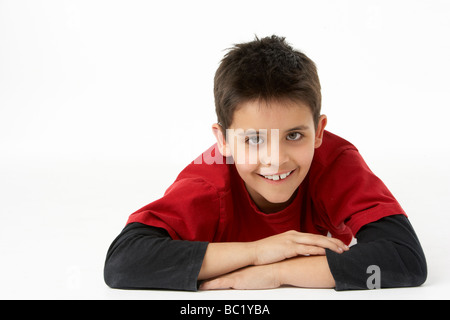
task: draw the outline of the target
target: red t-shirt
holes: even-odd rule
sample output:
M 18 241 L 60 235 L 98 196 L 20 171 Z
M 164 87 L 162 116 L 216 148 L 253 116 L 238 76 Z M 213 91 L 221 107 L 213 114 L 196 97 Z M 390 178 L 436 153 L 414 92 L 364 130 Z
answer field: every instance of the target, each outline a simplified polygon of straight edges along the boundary
M 290 230 L 326 235 L 328 232 L 348 244 L 362 226 L 386 216 L 405 213 L 394 197 L 381 180 L 372 173 L 355 147 L 347 141 L 329 132 L 325 131 L 322 145 L 315 152 L 309 172 L 299 187 L 294 200 L 288 207 L 279 212 L 268 214 L 261 212 L 250 197 L 243 181 L 237 172 L 234 164 L 227 164 L 214 145 L 185 168 L 161 198 L 138 210 L 130 216 L 127 223 L 137 222 L 165 229 L 173 239 L 215 242 L 234 242 L 253 241 Z

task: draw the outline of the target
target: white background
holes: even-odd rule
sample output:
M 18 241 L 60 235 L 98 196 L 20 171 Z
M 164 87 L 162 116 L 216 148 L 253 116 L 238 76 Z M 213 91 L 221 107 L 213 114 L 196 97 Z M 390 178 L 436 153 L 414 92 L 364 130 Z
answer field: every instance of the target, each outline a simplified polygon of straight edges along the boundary
M 433 0 L 415 1 L 297 1 L 278 0 L 274 1 L 110 1 L 0 1 L 0 298 L 5 299 L 141 299 L 169 298 L 174 299 L 297 299 L 310 298 L 345 299 L 450 298 L 449 210 L 450 181 L 448 132 L 450 72 L 450 2 Z M 274 34 L 285 36 L 294 47 L 303 51 L 316 62 L 323 87 L 323 112 L 329 116 L 328 129 L 354 143 L 372 169 L 388 186 L 407 212 L 424 248 L 428 260 L 429 274 L 427 282 L 420 288 L 344 292 L 290 288 L 260 291 L 177 292 L 111 290 L 104 284 L 102 272 L 107 249 L 132 212 L 160 197 L 183 167 L 214 142 L 210 127 L 215 120 L 212 88 L 214 73 L 226 49 L 236 43 L 253 40 L 255 34 L 262 37 Z

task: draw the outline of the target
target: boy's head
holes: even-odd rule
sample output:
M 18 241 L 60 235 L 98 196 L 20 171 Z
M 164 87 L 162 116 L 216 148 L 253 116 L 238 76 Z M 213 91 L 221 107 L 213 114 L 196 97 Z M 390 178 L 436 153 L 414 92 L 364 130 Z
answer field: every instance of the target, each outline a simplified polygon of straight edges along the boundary
M 224 58 L 216 73 L 214 90 L 218 123 L 213 125 L 213 132 L 217 139 L 219 150 L 224 156 L 233 158 L 238 172 L 243 180 L 250 195 L 261 210 L 265 212 L 279 211 L 290 203 L 297 189 L 308 173 L 313 157 L 315 149 L 321 145 L 324 129 L 327 121 L 326 116 L 320 114 L 321 101 L 320 84 L 314 63 L 303 54 L 293 49 L 281 38 L 274 36 L 236 45 Z
M 245 43 L 235 45 L 225 56 L 216 72 L 214 80 L 214 92 L 216 111 L 218 121 L 224 133 L 232 123 L 235 110 L 245 102 L 257 100 L 267 102 L 281 100 L 299 101 L 307 105 L 311 110 L 316 127 L 317 126 L 321 108 L 321 87 L 315 64 L 305 54 L 293 49 L 283 38 L 272 36 Z

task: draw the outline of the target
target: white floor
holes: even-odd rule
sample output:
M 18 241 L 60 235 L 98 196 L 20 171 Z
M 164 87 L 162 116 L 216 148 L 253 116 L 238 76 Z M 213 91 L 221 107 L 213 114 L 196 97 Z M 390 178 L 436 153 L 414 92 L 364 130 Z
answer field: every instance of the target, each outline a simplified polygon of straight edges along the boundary
M 109 245 L 122 228 L 129 214 L 159 196 L 173 179 L 180 168 L 168 166 L 158 174 L 150 173 L 145 163 L 88 163 L 36 161 L 31 165 L 24 159 L 15 159 L 13 163 L 4 159 L 1 168 L 0 192 L 1 196 L 0 209 L 0 299 L 308 299 L 448 299 L 450 286 L 449 270 L 450 266 L 448 225 L 450 210 L 445 206 L 448 187 L 448 179 L 441 180 L 431 171 L 419 178 L 422 184 L 436 178 L 441 184 L 430 184 L 420 190 L 423 197 L 416 199 L 418 183 L 410 182 L 394 188 L 404 190 L 398 193 L 420 238 L 428 259 L 429 275 L 427 282 L 419 288 L 340 292 L 322 289 L 279 288 L 274 290 L 240 291 L 183 292 L 150 290 L 139 291 L 110 289 L 104 284 L 102 274 L 105 255 Z M 405 169 L 396 173 L 401 176 L 409 170 Z
M 228 7 L 212 1 L 32 1 L 0 1 L 0 299 L 302 299 L 306 298 L 349 299 L 450 298 L 450 235 L 450 196 L 449 99 L 450 48 L 448 44 L 450 4 L 444 1 L 278 1 L 276 6 L 259 1 L 230 1 Z M 273 34 L 284 36 L 294 47 L 306 52 L 317 63 L 322 87 L 323 111 L 329 118 L 327 129 L 355 143 L 373 171 L 386 183 L 405 209 L 422 243 L 428 260 L 429 278 L 421 288 L 349 292 L 288 288 L 264 291 L 173 292 L 111 290 L 103 282 L 103 263 L 109 245 L 123 227 L 129 214 L 161 196 L 182 168 L 212 143 L 211 124 L 216 120 L 212 90 L 214 73 L 227 48 L 237 43 Z

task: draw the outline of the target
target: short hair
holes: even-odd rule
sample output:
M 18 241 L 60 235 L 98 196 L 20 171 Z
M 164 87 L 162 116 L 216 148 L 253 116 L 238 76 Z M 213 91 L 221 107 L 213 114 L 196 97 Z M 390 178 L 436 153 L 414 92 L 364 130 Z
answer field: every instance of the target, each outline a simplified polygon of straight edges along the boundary
M 214 91 L 215 105 L 218 121 L 224 132 L 232 124 L 234 112 L 240 104 L 251 101 L 282 101 L 286 99 L 305 103 L 310 107 L 316 128 L 320 117 L 321 101 L 321 87 L 315 63 L 300 51 L 294 49 L 286 42 L 284 37 L 273 36 L 260 39 L 256 36 L 254 41 L 235 45 L 226 53 L 217 70 L 214 79 Z

